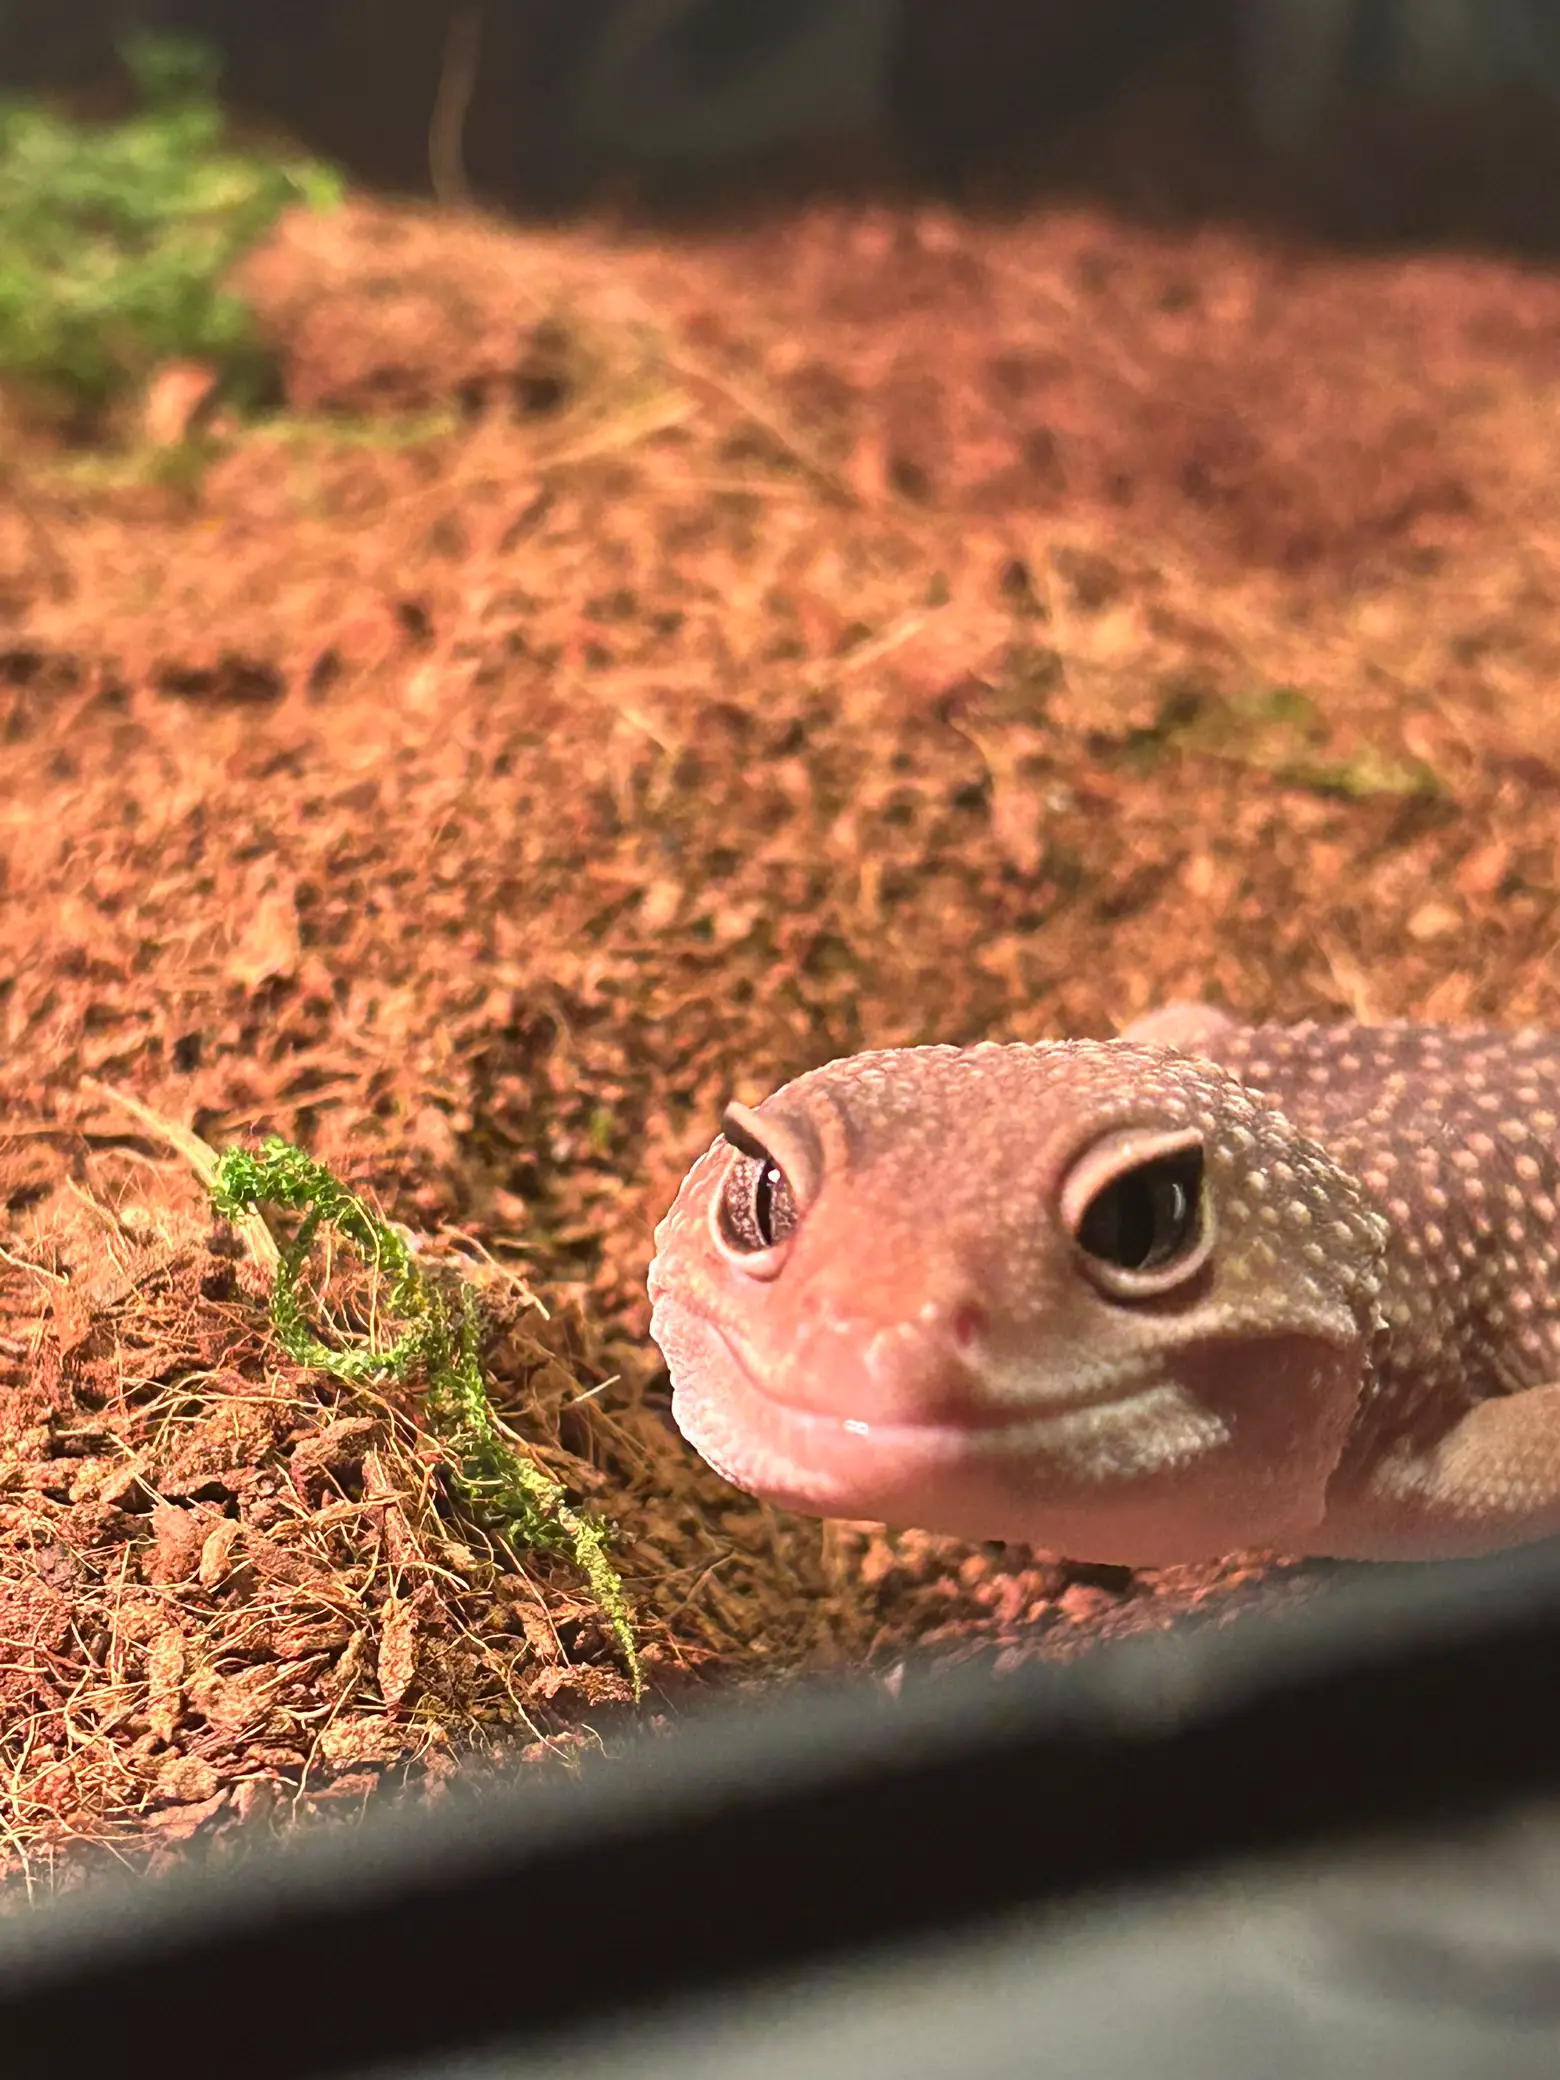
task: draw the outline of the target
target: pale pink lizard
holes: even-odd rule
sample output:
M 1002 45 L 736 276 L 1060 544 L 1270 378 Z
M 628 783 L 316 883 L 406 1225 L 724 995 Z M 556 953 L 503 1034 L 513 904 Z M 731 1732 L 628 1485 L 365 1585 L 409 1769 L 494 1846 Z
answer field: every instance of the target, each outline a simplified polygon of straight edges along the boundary
M 1083 1559 L 1153 1565 L 1247 1549 L 1379 1558 L 1467 1554 L 1560 1533 L 1560 1036 L 1407 1026 L 1248 1028 L 1204 1007 L 1172 1006 L 1115 1040 L 888 1050 L 837 1061 L 796 1079 L 755 1109 L 734 1105 L 658 1231 L 651 1327 L 672 1372 L 675 1420 L 704 1458 L 736 1484 L 793 1509 L 1037 1545 Z

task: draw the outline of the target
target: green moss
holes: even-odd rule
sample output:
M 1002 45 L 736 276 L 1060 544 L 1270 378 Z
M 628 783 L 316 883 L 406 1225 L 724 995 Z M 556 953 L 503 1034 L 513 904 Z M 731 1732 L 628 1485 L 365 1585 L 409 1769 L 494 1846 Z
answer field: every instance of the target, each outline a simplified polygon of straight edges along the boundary
M 0 102 L 0 374 L 78 418 L 99 413 L 168 358 L 195 357 L 215 366 L 224 393 L 242 403 L 264 394 L 270 366 L 246 303 L 225 285 L 232 268 L 290 206 L 328 206 L 340 197 L 336 174 L 312 161 L 283 162 L 230 148 L 215 91 L 219 64 L 203 45 L 143 35 L 126 44 L 124 55 L 140 100 L 136 113 L 116 125 L 84 125 L 23 101 Z
M 224 1218 L 240 1218 L 269 1204 L 302 1215 L 296 1234 L 281 1252 L 271 1297 L 271 1315 L 279 1340 L 293 1361 L 350 1383 L 388 1376 L 422 1378 L 430 1427 L 450 1451 L 462 1500 L 496 1535 L 513 1546 L 570 1551 L 624 1655 L 637 1696 L 640 1677 L 631 1620 L 620 1577 L 610 1561 L 604 1528 L 572 1506 L 562 1485 L 510 1442 L 491 1406 L 480 1363 L 481 1318 L 476 1295 L 465 1283 L 436 1281 L 415 1262 L 405 1242 L 328 1171 L 290 1143 L 271 1137 L 257 1153 L 231 1149 L 220 1157 L 212 1187 L 214 1203 Z M 300 1292 L 301 1270 L 324 1227 L 332 1227 L 364 1255 L 387 1283 L 383 1312 L 403 1325 L 389 1342 L 326 1343 L 308 1320 Z
M 1124 748 L 1129 764 L 1149 770 L 1175 748 L 1263 772 L 1278 780 L 1321 794 L 1360 800 L 1381 796 L 1431 798 L 1445 792 L 1439 777 L 1423 760 L 1395 756 L 1367 743 L 1348 759 L 1327 756 L 1331 728 L 1314 701 L 1299 688 L 1272 685 L 1226 695 L 1196 684 L 1178 684 L 1169 688 L 1155 724 L 1130 738 Z

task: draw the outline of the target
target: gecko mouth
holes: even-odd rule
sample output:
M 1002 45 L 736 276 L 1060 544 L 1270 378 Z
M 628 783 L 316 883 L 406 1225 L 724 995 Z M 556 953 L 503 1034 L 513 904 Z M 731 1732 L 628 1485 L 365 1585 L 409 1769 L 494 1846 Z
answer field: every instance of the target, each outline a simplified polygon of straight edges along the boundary
M 1050 1410 L 1016 1415 L 998 1405 L 975 1406 L 956 1419 L 923 1416 L 871 1419 L 809 1407 L 777 1394 L 753 1364 L 741 1345 L 719 1322 L 692 1309 L 676 1308 L 696 1322 L 753 1401 L 779 1418 L 886 1444 L 916 1440 L 926 1443 L 941 1441 L 949 1450 L 1002 1452 L 1049 1436 L 1064 1437 L 1073 1421 L 1136 1402 L 1160 1384 L 1161 1370 L 1152 1356 L 1144 1356 L 1134 1377 L 1126 1377 L 1118 1364 L 1108 1384 L 1092 1390 L 1080 1386 Z
M 761 1386 L 738 1346 L 716 1323 L 686 1306 L 662 1301 L 651 1326 L 672 1371 L 674 1420 L 689 1443 L 723 1478 L 780 1506 L 821 1515 L 869 1518 L 973 1537 L 1039 1538 L 1036 1517 L 1072 1505 L 1097 1508 L 1099 1496 L 1215 1450 L 1229 1435 L 1219 1417 L 1188 1402 L 1175 1385 L 1155 1376 L 1079 1405 L 995 1422 L 899 1421 L 870 1423 L 782 1402 Z

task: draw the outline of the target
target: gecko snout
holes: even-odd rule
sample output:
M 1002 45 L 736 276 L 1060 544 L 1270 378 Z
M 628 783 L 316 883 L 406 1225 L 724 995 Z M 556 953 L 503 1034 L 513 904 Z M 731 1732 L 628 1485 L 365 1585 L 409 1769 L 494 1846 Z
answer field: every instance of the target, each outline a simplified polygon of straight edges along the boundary
M 875 1320 L 842 1314 L 810 1324 L 797 1339 L 793 1362 L 786 1364 L 782 1396 L 795 1405 L 816 1408 L 861 1424 L 957 1426 L 979 1425 L 989 1409 L 990 1323 L 985 1307 L 970 1294 L 944 1300 L 930 1300 L 902 1316 L 888 1309 Z

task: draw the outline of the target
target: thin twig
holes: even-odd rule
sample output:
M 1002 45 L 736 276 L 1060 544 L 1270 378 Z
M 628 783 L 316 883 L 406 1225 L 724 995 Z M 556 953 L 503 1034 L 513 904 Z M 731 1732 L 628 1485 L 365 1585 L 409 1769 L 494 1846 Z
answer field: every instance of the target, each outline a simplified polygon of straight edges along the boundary
M 429 124 L 428 159 L 431 185 L 437 201 L 445 207 L 465 206 L 471 200 L 463 150 L 464 130 L 474 91 L 483 31 L 483 0 L 462 0 L 451 11 L 447 26 L 441 69 Z
M 191 1130 L 156 1113 L 137 1098 L 87 1075 L 80 1079 L 83 1087 L 115 1103 L 185 1159 L 208 1190 L 214 1185 L 220 1160 L 215 1150 Z M 257 1212 L 236 1218 L 234 1222 L 255 1257 L 274 1276 L 282 1263 L 280 1247 L 262 1215 Z

